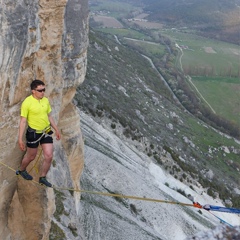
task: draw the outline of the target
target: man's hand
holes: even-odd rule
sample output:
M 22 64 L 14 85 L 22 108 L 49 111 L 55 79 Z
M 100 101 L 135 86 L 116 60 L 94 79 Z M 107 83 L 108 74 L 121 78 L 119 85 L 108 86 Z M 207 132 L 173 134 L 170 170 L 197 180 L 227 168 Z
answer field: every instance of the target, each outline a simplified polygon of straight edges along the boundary
M 19 142 L 19 148 L 23 151 L 27 150 L 26 149 L 25 143 L 23 141 L 19 140 L 18 144 Z
M 49 113 L 48 117 L 50 122 L 51 127 L 55 130 L 56 138 L 58 140 L 62 139 L 61 138 L 61 135 L 53 119 L 51 115 Z
M 55 132 L 56 136 L 56 140 L 60 140 L 61 139 L 61 135 L 59 131 L 58 130 Z

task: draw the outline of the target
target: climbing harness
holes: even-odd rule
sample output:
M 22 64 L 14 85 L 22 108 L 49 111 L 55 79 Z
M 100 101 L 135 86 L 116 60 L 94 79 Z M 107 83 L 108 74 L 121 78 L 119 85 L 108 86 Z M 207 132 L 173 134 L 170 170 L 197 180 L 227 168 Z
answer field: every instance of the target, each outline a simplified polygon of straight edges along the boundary
M 27 131 L 34 134 L 34 138 L 36 133 L 38 134 L 42 134 L 37 140 L 33 141 L 29 142 L 31 141 L 27 141 L 27 143 L 32 144 L 34 144 L 38 142 L 44 137 L 52 136 L 50 135 L 53 133 L 51 129 L 51 126 L 49 126 L 42 130 L 38 130 L 32 129 L 32 128 L 28 126 Z

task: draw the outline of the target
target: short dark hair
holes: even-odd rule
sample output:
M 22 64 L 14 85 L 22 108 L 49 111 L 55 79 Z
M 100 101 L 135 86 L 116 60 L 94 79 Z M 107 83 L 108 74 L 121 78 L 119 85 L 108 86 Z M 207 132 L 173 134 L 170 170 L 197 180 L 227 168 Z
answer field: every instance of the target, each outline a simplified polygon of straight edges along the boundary
M 30 85 L 31 90 L 35 90 L 39 85 L 44 85 L 45 87 L 45 83 L 43 81 L 35 79 L 35 81 L 34 79 Z

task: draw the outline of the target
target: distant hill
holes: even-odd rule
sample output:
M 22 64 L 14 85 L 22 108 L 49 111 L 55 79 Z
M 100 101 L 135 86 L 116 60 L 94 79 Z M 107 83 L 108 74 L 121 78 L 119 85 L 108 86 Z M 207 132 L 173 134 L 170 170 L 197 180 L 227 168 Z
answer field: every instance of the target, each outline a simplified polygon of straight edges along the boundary
M 205 36 L 218 39 L 237 44 L 240 44 L 240 19 L 239 14 L 240 4 L 240 0 L 171 0 L 142 0 L 145 6 L 144 10 L 150 13 L 148 18 L 151 20 L 164 22 L 171 25 L 176 27 L 185 26 L 196 29 L 199 33 Z

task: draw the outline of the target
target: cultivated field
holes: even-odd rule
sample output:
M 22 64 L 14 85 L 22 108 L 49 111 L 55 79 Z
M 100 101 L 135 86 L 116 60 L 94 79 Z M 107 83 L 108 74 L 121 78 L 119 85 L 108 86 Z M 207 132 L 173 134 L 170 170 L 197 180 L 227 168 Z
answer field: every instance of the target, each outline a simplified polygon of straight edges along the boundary
M 198 36 L 193 31 L 186 28 L 180 29 L 165 29 L 161 23 L 157 23 L 145 21 L 148 14 L 144 13 L 141 8 L 133 6 L 129 4 L 117 2 L 111 2 L 104 0 L 99 0 L 97 5 L 93 9 L 97 11 L 103 10 L 109 13 L 105 16 L 95 16 L 94 21 L 102 22 L 103 26 L 99 30 L 116 35 L 124 42 L 139 50 L 141 49 L 149 56 L 161 58 L 164 53 L 164 45 L 154 45 L 147 42 L 152 42 L 157 43 L 159 34 L 169 38 L 180 46 L 181 50 L 177 59 L 176 66 L 181 66 L 185 74 L 191 76 L 194 84 L 200 93 L 217 113 L 240 126 L 240 51 L 239 46 L 232 44 Z M 129 21 L 128 16 L 129 12 L 140 12 Z M 127 26 L 118 21 L 117 18 L 125 19 Z M 134 41 L 126 38 L 136 39 L 146 41 Z M 134 26 L 139 26 L 138 31 Z M 146 34 L 146 28 L 149 33 Z
M 163 28 L 163 24 L 158 23 L 154 22 L 143 21 L 139 20 L 133 20 L 132 23 L 136 24 L 143 28 L 152 29 L 161 29 Z
M 231 78 L 213 77 L 193 77 L 192 80 L 195 85 L 204 98 L 210 103 L 212 108 L 214 109 L 217 114 L 228 119 L 232 122 L 240 127 L 240 80 Z
M 101 23 L 104 28 L 122 28 L 123 26 L 118 20 L 113 17 L 106 16 L 96 15 L 97 16 L 93 16 L 94 21 L 99 22 Z
M 98 12 L 103 11 L 105 12 L 110 16 L 118 18 L 119 17 L 125 17 L 131 12 L 138 12 L 142 9 L 141 8 L 133 6 L 133 5 L 123 2 L 112 1 L 106 0 L 92 0 L 90 4 L 90 10 L 93 12 Z
M 173 41 L 177 43 L 183 50 L 182 63 L 183 68 L 186 74 L 193 76 L 195 75 L 200 76 L 209 76 L 236 77 L 240 78 L 240 63 L 239 46 L 232 44 L 214 40 L 201 37 L 196 35 L 183 32 L 176 30 L 166 30 L 161 32 L 162 34 L 168 37 Z
M 132 29 L 121 28 L 117 29 L 113 28 L 103 28 L 98 30 L 102 31 L 100 32 L 108 33 L 113 35 L 117 35 L 119 38 L 123 38 L 125 37 L 137 39 L 141 40 L 145 39 L 150 41 L 151 39 L 151 38 L 143 33 L 136 31 Z
M 126 42 L 131 46 L 138 49 L 144 49 L 145 54 L 148 56 L 154 55 L 159 57 L 163 57 L 165 51 L 165 47 L 162 45 L 161 44 L 148 41 L 143 40 L 139 40 L 128 38 L 124 38 L 124 42 Z

